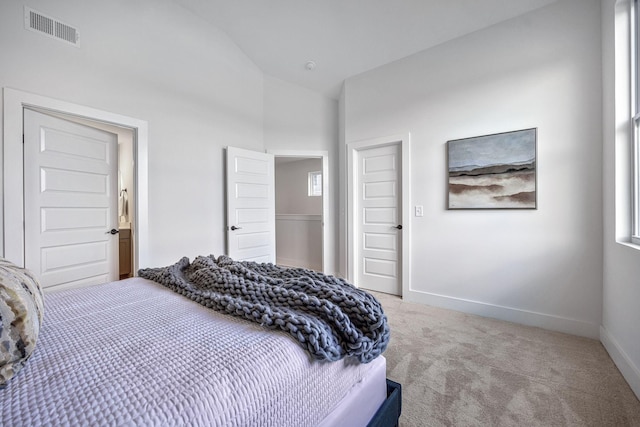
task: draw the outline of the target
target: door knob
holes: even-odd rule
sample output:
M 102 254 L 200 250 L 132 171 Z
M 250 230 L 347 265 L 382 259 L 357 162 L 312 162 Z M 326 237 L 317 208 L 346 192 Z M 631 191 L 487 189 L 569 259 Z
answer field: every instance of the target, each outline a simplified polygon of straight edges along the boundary
M 120 232 L 118 231 L 120 230 L 118 230 L 114 228 L 115 229 L 111 229 L 111 230 L 106 232 L 105 234 L 109 234 L 114 235 Z
M 243 228 L 241 227 L 237 227 L 234 225 L 229 228 L 233 231 L 238 230 Z
M 402 230 L 403 228 L 403 226 L 402 225 L 398 225 L 394 227 L 397 229 Z

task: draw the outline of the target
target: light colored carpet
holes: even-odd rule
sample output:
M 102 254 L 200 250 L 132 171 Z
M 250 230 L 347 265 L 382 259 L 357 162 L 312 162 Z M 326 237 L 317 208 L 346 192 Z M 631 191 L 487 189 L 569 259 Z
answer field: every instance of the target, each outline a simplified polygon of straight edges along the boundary
M 387 377 L 402 384 L 403 403 L 400 427 L 424 426 L 640 426 L 640 403 L 617 369 L 600 342 L 584 338 L 423 305 L 407 303 L 394 296 L 372 292 L 382 304 L 391 326 L 391 341 L 384 355 L 387 360 Z

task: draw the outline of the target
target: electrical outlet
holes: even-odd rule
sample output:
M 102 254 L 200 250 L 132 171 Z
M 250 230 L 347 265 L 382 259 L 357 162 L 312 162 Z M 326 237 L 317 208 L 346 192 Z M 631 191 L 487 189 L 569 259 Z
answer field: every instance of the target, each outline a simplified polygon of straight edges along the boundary
M 423 217 L 423 206 L 421 205 L 416 205 L 415 208 L 415 216 L 418 217 Z

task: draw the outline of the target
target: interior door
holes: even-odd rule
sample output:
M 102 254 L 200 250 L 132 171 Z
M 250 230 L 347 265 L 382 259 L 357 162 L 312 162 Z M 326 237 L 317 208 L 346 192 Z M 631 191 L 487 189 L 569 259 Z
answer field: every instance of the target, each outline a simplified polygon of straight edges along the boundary
M 364 149 L 357 152 L 356 173 L 357 208 L 355 220 L 358 227 L 357 239 L 356 284 L 360 287 L 401 296 L 402 231 L 401 192 L 402 184 L 400 167 L 401 163 L 399 143 L 386 146 Z
M 246 260 L 258 262 L 276 262 L 275 238 L 275 203 L 274 158 L 272 154 L 257 152 L 228 146 L 226 159 L 227 209 L 227 250 L 230 257 L 236 260 Z
M 61 286 L 70 287 L 118 280 L 117 189 L 117 135 L 30 110 L 24 109 L 24 142 L 25 266 L 36 274 L 44 287 Z

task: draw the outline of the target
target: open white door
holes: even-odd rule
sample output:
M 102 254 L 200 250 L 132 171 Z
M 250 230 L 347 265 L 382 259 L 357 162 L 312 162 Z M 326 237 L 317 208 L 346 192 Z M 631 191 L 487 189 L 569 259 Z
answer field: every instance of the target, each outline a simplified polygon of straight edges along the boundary
M 36 274 L 44 287 L 59 286 L 77 286 L 118 280 L 117 191 L 117 135 L 26 109 L 24 113 L 24 200 L 25 266 Z
M 227 251 L 229 256 L 236 260 L 243 260 L 275 263 L 275 194 L 274 171 L 274 158 L 272 154 L 258 152 L 232 147 L 227 147 L 226 168 L 227 200 Z

